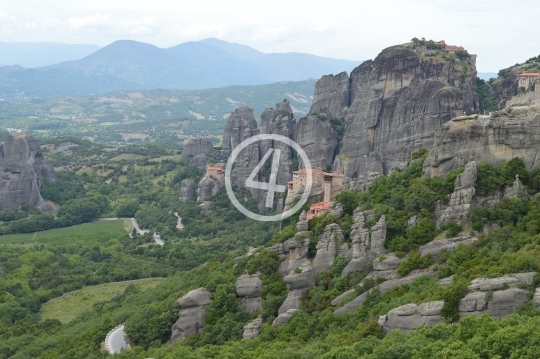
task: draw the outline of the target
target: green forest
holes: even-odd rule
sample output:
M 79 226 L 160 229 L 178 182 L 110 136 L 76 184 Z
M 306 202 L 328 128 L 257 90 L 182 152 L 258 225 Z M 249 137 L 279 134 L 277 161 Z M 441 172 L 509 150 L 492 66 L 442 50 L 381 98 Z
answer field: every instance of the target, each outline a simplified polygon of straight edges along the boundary
M 257 222 L 247 219 L 232 206 L 222 189 L 214 198 L 208 212 L 194 201 L 179 202 L 180 181 L 187 178 L 200 179 L 202 171 L 184 162 L 174 146 L 132 145 L 122 150 L 123 156 L 108 154 L 98 145 L 82 141 L 70 156 L 45 151 L 44 156 L 55 165 L 71 166 L 74 170 L 58 173 L 58 182 L 44 182 L 42 196 L 60 205 L 57 218 L 40 214 L 30 205 L 3 212 L 0 241 L 0 358 L 103 358 L 108 355 L 101 343 L 111 329 L 122 323 L 133 348 L 115 356 L 119 358 L 425 358 L 540 358 L 540 335 L 536 329 L 540 323 L 540 314 L 529 301 L 522 310 L 497 321 L 487 316 L 459 318 L 458 305 L 472 280 L 479 277 L 495 277 L 512 273 L 540 271 L 540 169 L 527 170 L 521 160 L 513 159 L 499 166 L 483 163 L 478 164 L 477 194 L 492 195 L 512 184 L 517 173 L 527 190 L 523 195 L 510 199 L 502 199 L 496 207 L 475 207 L 469 213 L 466 226 L 451 222 L 437 227 L 433 215 L 436 202 L 447 203 L 457 177 L 463 170 L 454 171 L 445 178 L 422 178 L 422 164 L 428 152 L 424 150 L 414 153 L 409 166 L 402 172 L 380 177 L 365 191 L 343 192 L 335 200 L 343 205 L 344 215 L 337 219 L 328 213 L 309 221 L 310 259 L 314 256 L 318 237 L 327 225 L 337 222 L 349 244 L 354 209 L 372 210 L 375 216 L 365 223 L 370 229 L 383 214 L 387 222 L 386 250 L 406 259 L 397 270 L 402 276 L 416 269 L 434 267 L 435 278 L 422 277 L 409 284 L 395 287 L 382 296 L 374 289 L 359 309 L 341 316 L 334 316 L 330 300 L 354 287 L 356 296 L 374 287 L 378 282 L 366 277 L 367 272 L 354 272 L 344 277 L 340 273 L 348 261 L 340 255 L 334 260 L 332 269 L 320 273 L 314 286 L 301 298 L 302 306 L 285 326 L 270 325 L 288 292 L 283 277 L 276 272 L 280 262 L 276 254 L 263 248 L 293 237 L 298 215 L 280 223 Z M 43 304 L 66 293 L 98 284 L 157 277 L 166 279 L 154 288 L 142 289 L 134 283 L 108 300 L 93 303 L 92 308 L 66 323 L 54 318 L 42 319 L 40 312 Z M 395 331 L 384 333 L 377 319 L 391 309 L 409 303 L 420 303 L 432 300 L 444 300 L 443 322 L 433 327 L 422 327 L 410 333 Z M 212 293 L 203 333 L 169 345 L 172 324 L 178 319 L 177 300 L 189 291 L 202 286 Z M 239 275 L 258 273 L 263 283 L 261 310 L 251 314 L 245 313 L 236 296 L 235 283 Z M 442 253 L 435 259 L 421 256 L 418 247 L 433 240 L 471 232 L 480 238 L 470 246 L 459 245 L 455 251 Z M 127 220 L 104 221 L 115 217 L 128 218 L 135 217 L 141 227 L 158 231 L 165 242 L 164 247 L 155 244 L 150 233 L 142 236 L 134 233 Z M 265 320 L 260 336 L 251 340 L 242 339 L 243 326 L 259 315 Z M 245 190 L 236 188 L 237 196 L 247 200 L 245 207 L 255 209 L 255 203 Z M 258 247 L 259 255 L 239 258 L 249 247 Z M 528 289 L 530 299 L 540 282 L 538 275 Z M 451 286 L 442 287 L 438 280 L 454 275 Z M 181 216 L 185 229 L 177 229 L 175 211 Z M 418 216 L 418 225 L 409 228 L 406 222 L 413 216 Z

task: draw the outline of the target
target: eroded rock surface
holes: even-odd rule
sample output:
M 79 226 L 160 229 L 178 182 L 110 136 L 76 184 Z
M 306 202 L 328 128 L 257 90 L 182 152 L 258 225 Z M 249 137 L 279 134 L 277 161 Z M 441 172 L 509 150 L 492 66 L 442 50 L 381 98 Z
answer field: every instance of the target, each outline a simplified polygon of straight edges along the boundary
M 263 317 L 259 315 L 257 318 L 243 327 L 243 339 L 252 339 L 257 337 L 260 333 L 261 328 L 263 323 Z
M 198 288 L 189 292 L 177 301 L 177 305 L 180 307 L 179 317 L 175 324 L 172 327 L 171 342 L 175 342 L 188 336 L 201 333 L 204 326 L 207 308 L 210 302 L 211 293 L 202 288 Z
M 383 328 L 384 332 L 388 332 L 397 329 L 407 332 L 414 330 L 422 326 L 432 326 L 440 322 L 442 319 L 441 313 L 444 303 L 443 301 L 433 301 L 424 303 L 418 305 L 413 303 L 404 305 L 390 310 L 386 315 L 379 317 L 379 323 Z
M 477 169 L 476 162 L 473 161 L 466 164 L 464 172 L 457 176 L 454 185 L 454 190 L 449 201 L 448 206 L 442 206 L 439 202 L 436 209 L 437 225 L 451 221 L 458 222 L 465 220 L 473 202 L 476 192 L 475 188 L 477 177 Z
M 413 150 L 421 147 L 430 148 L 436 131 L 443 123 L 466 112 L 474 112 L 477 108 L 477 97 L 474 91 L 476 87 L 476 73 L 474 60 L 468 59 L 465 66 L 457 66 L 451 62 L 437 62 L 423 56 L 422 51 L 407 45 L 399 45 L 385 49 L 373 60 L 366 61 L 352 71 L 347 81 L 346 72 L 333 76 L 325 76 L 318 81 L 310 114 L 319 114 L 324 113 L 332 117 L 345 117 L 345 129 L 333 167 L 351 178 L 373 172 L 388 173 L 391 168 L 405 163 Z M 303 141 L 301 135 L 298 140 Z
M 259 274 L 248 275 L 246 274 L 238 278 L 235 285 L 236 287 L 236 293 L 243 308 L 249 313 L 253 313 L 261 308 L 261 291 L 263 283 L 259 277 Z
M 179 200 L 183 202 L 186 202 L 195 198 L 196 194 L 196 185 L 194 180 L 192 179 L 184 179 L 183 181 L 182 179 L 180 191 Z
M 365 226 L 365 222 L 369 215 L 368 211 L 362 212 L 358 207 L 353 214 L 353 225 L 351 229 L 350 237 L 352 241 L 351 260 L 343 270 L 341 275 L 345 276 L 349 273 L 355 271 L 363 271 L 367 269 L 370 261 L 385 253 L 384 244 L 386 237 L 386 221 L 385 216 L 381 217 L 375 226 L 373 226 L 371 235 Z
M 33 136 L 26 134 L 15 134 L 6 138 L 4 142 L 0 143 L 0 212 L 17 206 L 23 203 L 28 203 L 48 212 L 56 212 L 56 207 L 52 204 L 47 202 L 41 197 L 40 190 L 44 180 L 56 181 L 56 175 L 51 165 L 46 161 L 36 158 L 40 148 L 39 142 Z
M 212 142 L 210 138 L 197 137 L 197 138 L 188 139 L 184 144 L 184 147 L 182 153 L 182 159 L 188 159 L 202 154 L 205 155 L 213 155 L 214 151 L 214 147 Z
M 433 148 L 424 163 L 424 177 L 434 176 L 445 177 L 452 171 L 464 166 L 471 161 L 481 162 L 486 161 L 498 166 L 504 161 L 508 161 L 515 157 L 521 158 L 529 169 L 540 165 L 540 143 L 537 139 L 540 135 L 540 106 L 531 106 L 529 107 L 514 107 L 494 113 L 490 116 L 474 116 L 467 119 L 455 119 L 444 124 L 436 134 Z
M 499 319 L 520 309 L 528 299 L 528 290 L 519 288 L 522 285 L 526 287 L 531 285 L 534 276 L 534 272 L 529 273 L 519 273 L 496 278 L 480 278 L 474 279 L 468 288 L 469 292 L 459 303 L 459 312 L 462 317 L 473 315 L 479 316 L 486 313 L 495 318 Z
M 366 300 L 368 294 L 376 288 L 378 288 L 380 295 L 382 296 L 392 288 L 406 284 L 410 284 L 415 280 L 424 276 L 433 277 L 434 273 L 431 269 L 426 270 L 413 272 L 406 277 L 386 281 L 367 291 L 363 293 L 358 296 L 353 300 L 342 307 L 334 311 L 334 315 L 341 315 L 355 310 L 359 308 Z M 332 300 L 332 305 L 339 305 L 341 301 Z
M 446 238 L 432 241 L 426 244 L 427 245 L 420 246 L 419 251 L 422 256 L 430 255 L 432 259 L 436 259 L 439 254 L 443 252 L 452 252 L 456 249 L 459 244 L 470 245 L 475 242 L 478 238 L 468 234 L 464 234 L 456 237 L 450 238 Z

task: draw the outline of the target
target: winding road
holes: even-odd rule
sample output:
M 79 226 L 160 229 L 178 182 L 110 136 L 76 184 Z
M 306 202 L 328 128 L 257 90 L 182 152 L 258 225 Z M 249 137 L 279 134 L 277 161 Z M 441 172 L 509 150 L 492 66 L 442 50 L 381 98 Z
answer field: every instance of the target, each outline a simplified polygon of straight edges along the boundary
M 120 353 L 122 348 L 127 349 L 131 349 L 125 338 L 124 325 L 120 325 L 107 334 L 105 342 L 107 349 L 110 354 Z

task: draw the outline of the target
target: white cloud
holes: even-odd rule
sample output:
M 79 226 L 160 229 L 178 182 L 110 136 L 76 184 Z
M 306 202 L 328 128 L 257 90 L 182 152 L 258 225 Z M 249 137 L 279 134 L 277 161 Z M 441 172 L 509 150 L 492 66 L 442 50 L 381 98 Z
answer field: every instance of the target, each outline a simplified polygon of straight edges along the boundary
M 66 23 L 70 30 L 75 31 L 93 33 L 98 33 L 106 36 L 131 35 L 137 36 L 153 34 L 156 21 L 155 17 L 147 17 L 135 20 L 130 20 L 112 16 L 109 14 L 102 14 L 98 13 L 90 16 L 70 18 Z

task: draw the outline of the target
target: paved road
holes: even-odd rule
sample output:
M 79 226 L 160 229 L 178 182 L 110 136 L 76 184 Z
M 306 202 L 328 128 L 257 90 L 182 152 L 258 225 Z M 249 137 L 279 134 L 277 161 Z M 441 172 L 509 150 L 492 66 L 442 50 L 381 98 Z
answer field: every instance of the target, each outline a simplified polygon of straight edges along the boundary
M 155 233 L 154 233 L 153 237 L 155 241 L 158 245 L 162 246 L 164 245 L 164 241 L 161 239 L 159 234 Z
M 174 214 L 178 219 L 176 228 L 179 229 L 184 229 L 184 225 L 182 223 L 182 219 L 178 214 L 177 212 L 174 212 Z
M 131 349 L 125 338 L 124 325 L 121 325 L 109 333 L 106 339 L 106 345 L 108 350 L 110 354 L 120 353 L 122 348 L 127 349 Z
M 137 234 L 142 235 L 146 234 L 148 231 L 149 230 L 144 230 L 140 229 L 138 224 L 135 218 L 131 218 L 131 220 L 132 224 L 135 229 L 137 233 Z

